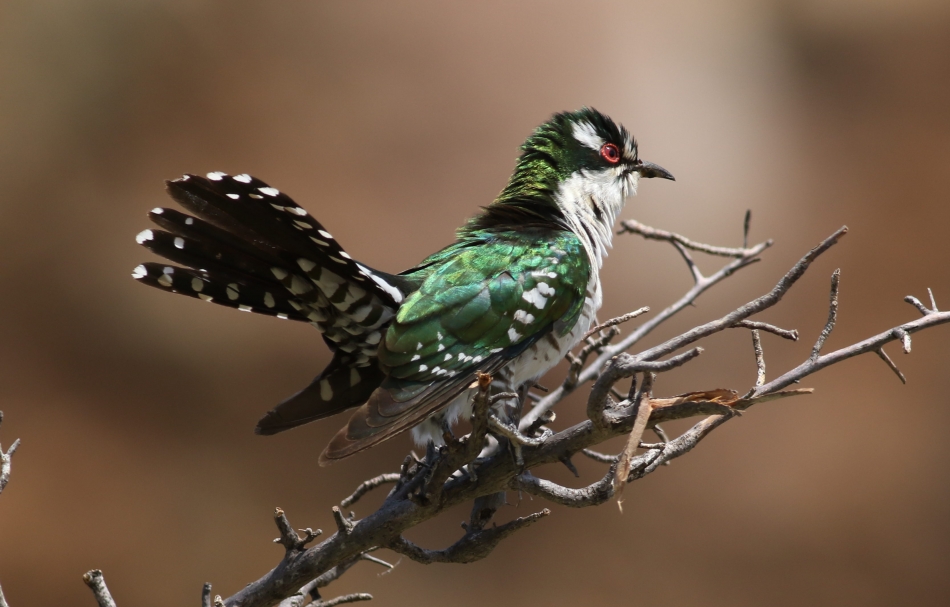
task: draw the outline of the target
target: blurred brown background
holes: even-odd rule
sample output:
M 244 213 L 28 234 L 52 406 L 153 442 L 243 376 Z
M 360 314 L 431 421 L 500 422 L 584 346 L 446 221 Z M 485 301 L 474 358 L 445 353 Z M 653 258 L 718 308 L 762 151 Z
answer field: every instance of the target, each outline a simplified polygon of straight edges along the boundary
M 0 582 L 12 607 L 94 603 L 79 576 L 101 567 L 121 607 L 197 604 L 204 580 L 225 597 L 264 573 L 281 558 L 270 513 L 279 504 L 297 526 L 333 527 L 329 508 L 367 476 L 395 469 L 409 445 L 405 439 L 324 470 L 315 458 L 342 419 L 266 439 L 251 434 L 259 414 L 307 383 L 329 358 L 317 332 L 303 325 L 246 315 L 138 286 L 128 274 L 150 255 L 133 242 L 150 208 L 168 204 L 161 181 L 186 172 L 250 172 L 289 193 L 316 215 L 358 259 L 397 272 L 450 241 L 453 228 L 501 190 L 523 137 L 555 111 L 593 105 L 623 122 L 640 139 L 642 156 L 673 171 L 676 183 L 646 181 L 624 215 L 716 244 L 738 245 L 744 209 L 753 210 L 752 239 L 776 238 L 762 263 L 740 273 L 647 342 L 712 318 L 765 291 L 802 253 L 843 223 L 853 230 L 766 319 L 802 330 L 802 343 L 764 337 L 770 377 L 804 359 L 826 318 L 828 276 L 842 267 L 841 318 L 827 347 L 839 347 L 919 315 L 901 299 L 933 288 L 939 303 L 950 308 L 950 5 L 943 0 L 580 2 L 257 2 L 237 1 L 5 0 L 0 3 L 0 372 L 1 443 L 22 439 L 10 484 L 0 499 Z M 328 589 L 328 595 L 367 590 L 383 605 L 927 605 L 950 603 L 950 446 L 950 327 L 916 336 L 910 357 L 888 348 L 911 382 L 905 387 L 874 357 L 857 358 L 809 380 L 817 395 L 760 407 L 716 432 L 694 452 L 627 490 L 624 516 L 613 505 L 579 511 L 556 508 L 553 517 L 506 541 L 489 559 L 470 566 L 400 564 L 389 576 L 364 563 Z M 660 310 L 689 286 L 689 276 L 672 247 L 623 236 L 607 261 L 605 318 L 646 304 Z M 658 393 L 749 385 L 755 374 L 748 333 L 737 331 L 711 339 L 704 357 L 660 379 Z M 410 535 L 431 548 L 446 545 L 459 536 L 462 509 Z M 600 477 L 604 466 L 579 460 L 584 484 Z M 543 507 L 526 499 L 501 513 L 505 519 Z M 564 424 L 581 416 L 577 399 L 560 408 Z M 364 516 L 380 495 L 356 508 Z

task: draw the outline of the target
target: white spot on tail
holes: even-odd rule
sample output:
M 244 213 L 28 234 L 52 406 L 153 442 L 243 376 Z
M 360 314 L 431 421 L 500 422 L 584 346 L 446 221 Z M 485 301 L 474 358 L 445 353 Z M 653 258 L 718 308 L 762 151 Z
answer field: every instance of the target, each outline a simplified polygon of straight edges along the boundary
M 252 178 L 247 174 L 241 174 L 233 177 L 235 181 L 241 182 L 246 184 L 251 182 Z
M 191 288 L 195 291 L 200 293 L 203 289 L 204 282 L 200 278 L 194 277 L 191 281 Z
M 262 187 L 258 189 L 261 193 L 272 197 L 276 197 L 280 194 L 279 190 L 271 187 Z
M 187 219 L 186 217 L 185 224 L 188 225 L 192 225 L 194 222 L 194 218 L 190 217 L 188 217 Z
M 234 283 L 229 283 L 226 288 L 226 292 L 228 299 L 232 300 L 237 300 L 239 297 L 239 288 L 238 284 Z
M 325 238 L 329 239 L 333 239 L 332 235 L 328 232 L 324 230 L 318 230 L 318 233 L 321 235 Z
M 252 307 L 245 305 L 239 305 L 238 308 L 239 311 L 250 312 L 252 311 Z
M 139 279 L 143 278 L 147 275 L 147 271 L 144 265 L 137 265 L 134 269 L 131 276 L 135 279 Z
M 333 391 L 328 380 L 325 379 L 320 381 L 320 391 L 321 399 L 325 401 L 330 401 L 333 397 Z
M 232 199 L 237 200 L 241 197 L 239 196 L 241 195 L 233 193 L 229 193 L 225 195 L 227 196 L 227 197 Z
M 223 172 L 210 172 L 212 173 L 207 173 L 206 177 L 210 180 L 215 181 L 220 181 L 227 174 Z
M 306 272 L 309 273 L 317 264 L 310 260 L 303 258 L 299 258 L 297 261 L 298 265 Z
M 174 242 L 174 246 L 179 249 L 183 249 L 184 247 L 184 239 L 180 237 L 176 237 L 173 242 Z
M 137 234 L 135 239 L 138 244 L 142 244 L 147 241 L 154 239 L 154 235 L 153 230 L 147 229 Z
M 414 362 L 421 359 L 421 356 L 418 354 L 414 354 L 410 360 L 410 362 Z
M 283 280 L 290 274 L 281 268 L 276 267 L 272 267 L 271 270 L 272 272 L 278 280 Z
M 355 368 L 351 368 L 350 373 L 350 385 L 351 387 L 355 386 L 359 383 L 361 379 L 358 370 Z
M 264 299 L 264 304 L 269 308 L 273 308 L 276 303 L 273 295 L 269 292 L 265 292 Z
M 151 210 L 152 214 L 160 215 L 164 213 L 164 209 L 159 207 L 157 207 Z

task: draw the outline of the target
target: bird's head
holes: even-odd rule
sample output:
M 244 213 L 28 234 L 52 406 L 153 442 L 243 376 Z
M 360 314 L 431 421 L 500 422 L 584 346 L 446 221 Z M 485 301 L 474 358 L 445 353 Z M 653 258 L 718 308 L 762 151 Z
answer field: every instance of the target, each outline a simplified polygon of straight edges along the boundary
M 672 174 L 658 165 L 644 161 L 639 156 L 637 143 L 627 130 L 593 108 L 584 108 L 574 112 L 559 113 L 537 128 L 522 146 L 522 152 L 508 184 L 493 204 L 464 229 L 514 226 L 520 224 L 553 222 L 573 230 L 584 240 L 593 257 L 600 258 L 610 243 L 613 224 L 627 197 L 636 193 L 639 179 L 657 177 L 673 180 Z

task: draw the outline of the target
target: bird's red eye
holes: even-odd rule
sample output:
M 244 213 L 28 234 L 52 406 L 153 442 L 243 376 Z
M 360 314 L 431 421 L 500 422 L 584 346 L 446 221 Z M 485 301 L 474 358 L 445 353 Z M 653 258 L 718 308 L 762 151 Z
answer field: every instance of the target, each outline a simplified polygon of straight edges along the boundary
M 604 160 L 612 164 L 615 164 L 619 162 L 621 156 L 618 148 L 615 144 L 607 143 L 600 148 L 600 154 Z

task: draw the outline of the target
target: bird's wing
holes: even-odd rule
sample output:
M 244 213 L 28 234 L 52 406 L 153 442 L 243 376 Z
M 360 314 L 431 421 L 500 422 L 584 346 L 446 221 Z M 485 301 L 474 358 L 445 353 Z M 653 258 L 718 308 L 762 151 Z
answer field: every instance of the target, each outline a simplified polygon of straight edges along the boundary
M 554 332 L 565 334 L 575 325 L 583 306 L 591 269 L 583 246 L 571 232 L 549 232 L 533 235 L 509 233 L 495 234 L 476 246 L 460 247 L 453 256 L 431 271 L 419 290 L 405 300 L 379 348 L 379 361 L 388 377 L 330 443 L 320 460 L 324 462 L 345 457 L 367 448 L 413 426 L 451 402 L 472 383 L 476 371 L 494 373 L 538 340 Z

